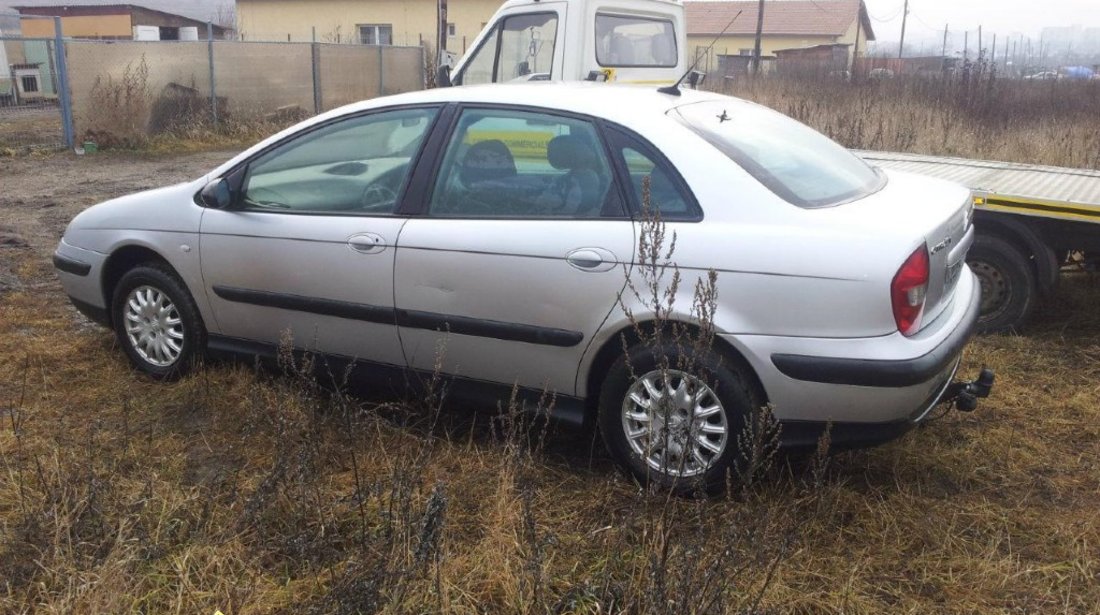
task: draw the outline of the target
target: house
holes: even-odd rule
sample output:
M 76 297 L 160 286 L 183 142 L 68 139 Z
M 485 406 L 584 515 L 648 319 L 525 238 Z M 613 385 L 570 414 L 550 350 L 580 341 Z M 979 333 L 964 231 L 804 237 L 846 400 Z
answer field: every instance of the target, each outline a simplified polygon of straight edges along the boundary
M 191 17 L 130 4 L 73 3 L 61 5 L 21 5 L 12 7 L 20 13 L 20 28 L 24 37 L 33 38 L 51 38 L 55 35 L 53 20 L 42 17 L 60 17 L 63 36 L 71 38 L 121 40 L 195 40 L 206 37 L 207 23 Z M 223 38 L 229 29 L 221 25 L 212 25 L 215 38 Z
M 863 0 L 788 0 L 765 2 L 761 47 L 761 56 L 778 58 L 777 51 L 784 50 L 792 57 L 789 50 L 822 46 L 847 45 L 848 63 L 855 57 L 863 55 L 867 42 L 875 40 L 873 29 Z M 724 56 L 753 56 L 759 4 L 756 0 L 685 2 L 689 61 L 699 60 L 699 67 L 706 71 L 714 71 L 720 66 L 739 66 L 743 63 L 720 59 Z M 832 62 L 834 48 L 822 53 Z
M 297 41 L 312 41 L 315 33 L 318 42 L 402 45 L 416 45 L 435 42 L 437 35 L 437 0 L 237 0 L 237 27 L 242 40 Z M 463 54 L 504 0 L 450 0 L 447 7 L 447 50 Z

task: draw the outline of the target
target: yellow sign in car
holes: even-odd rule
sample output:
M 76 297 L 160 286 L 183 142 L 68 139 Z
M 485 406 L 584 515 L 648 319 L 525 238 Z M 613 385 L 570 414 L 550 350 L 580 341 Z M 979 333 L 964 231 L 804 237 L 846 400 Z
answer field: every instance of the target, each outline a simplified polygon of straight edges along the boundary
M 547 149 L 549 141 L 557 135 L 553 132 L 547 131 L 522 131 L 502 130 L 498 131 L 486 130 L 470 130 L 463 141 L 467 146 L 486 141 L 497 140 L 503 142 L 516 159 L 536 160 L 545 161 L 547 157 Z

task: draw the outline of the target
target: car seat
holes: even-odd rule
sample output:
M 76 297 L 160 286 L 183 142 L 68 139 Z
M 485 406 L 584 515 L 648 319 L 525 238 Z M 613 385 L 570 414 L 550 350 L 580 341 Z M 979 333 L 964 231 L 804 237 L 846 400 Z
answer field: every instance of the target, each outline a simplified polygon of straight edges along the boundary
M 556 179 L 551 192 L 556 199 L 558 211 L 575 215 L 591 215 L 598 212 L 601 207 L 605 190 L 598 157 L 591 140 L 577 135 L 559 135 L 550 140 L 547 146 L 547 160 L 555 169 L 568 171 L 563 175 Z

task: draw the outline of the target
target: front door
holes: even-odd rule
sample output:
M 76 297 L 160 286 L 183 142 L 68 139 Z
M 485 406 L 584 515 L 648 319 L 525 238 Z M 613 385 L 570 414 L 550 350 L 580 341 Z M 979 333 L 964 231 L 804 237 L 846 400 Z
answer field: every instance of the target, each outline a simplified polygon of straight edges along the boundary
M 590 341 L 616 303 L 625 285 L 624 265 L 632 261 L 635 242 L 634 227 L 623 206 L 624 195 L 614 178 L 606 147 L 595 125 L 586 120 L 526 110 L 465 108 L 460 113 L 422 216 L 410 218 L 399 236 L 395 269 L 397 320 L 407 359 L 414 369 L 430 371 L 439 363 L 446 374 L 574 396 L 578 364 Z
M 404 361 L 394 322 L 393 297 L 393 271 L 396 241 L 405 219 L 394 215 L 422 144 L 437 114 L 437 107 L 379 111 L 337 120 L 278 144 L 231 173 L 244 173 L 235 206 L 227 210 L 209 210 L 203 213 L 200 250 L 204 283 L 215 316 L 217 333 L 228 337 L 271 344 L 289 343 L 295 347 L 404 367 Z

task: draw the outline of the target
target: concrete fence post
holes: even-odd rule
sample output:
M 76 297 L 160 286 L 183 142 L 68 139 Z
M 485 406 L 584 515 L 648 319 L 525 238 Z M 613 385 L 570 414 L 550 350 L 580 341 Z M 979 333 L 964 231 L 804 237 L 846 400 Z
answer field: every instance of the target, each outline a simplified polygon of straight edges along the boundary
M 384 48 L 381 44 L 377 46 L 378 52 L 378 59 L 379 63 L 378 70 L 378 96 L 384 96 Z
M 311 62 L 312 74 L 314 114 L 320 114 L 323 108 L 322 89 L 320 70 L 320 47 L 316 38 L 316 27 L 313 27 L 312 32 L 311 55 Z
M 420 85 L 420 89 L 426 89 L 427 87 L 428 80 L 426 61 L 426 51 L 422 44 L 419 48 L 419 61 L 418 61 L 420 77 L 419 81 Z
M 67 65 L 66 50 L 62 30 L 62 24 L 60 16 L 54 16 L 54 51 L 57 63 L 59 104 L 60 104 L 64 143 L 66 147 L 72 149 L 75 145 L 75 135 L 72 104 Z
M 218 110 L 216 88 L 214 50 L 214 44 L 213 27 L 212 22 L 207 21 L 208 58 L 211 96 L 211 112 L 213 124 L 216 128 L 218 124 Z

